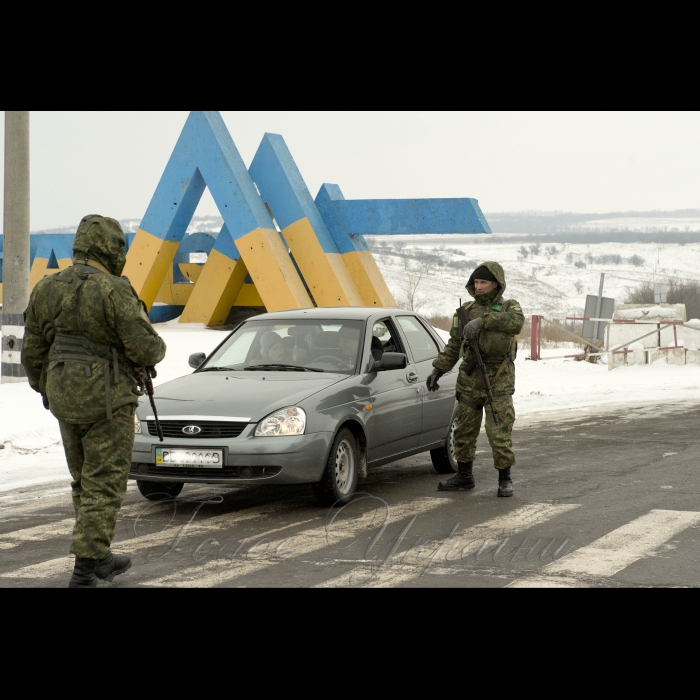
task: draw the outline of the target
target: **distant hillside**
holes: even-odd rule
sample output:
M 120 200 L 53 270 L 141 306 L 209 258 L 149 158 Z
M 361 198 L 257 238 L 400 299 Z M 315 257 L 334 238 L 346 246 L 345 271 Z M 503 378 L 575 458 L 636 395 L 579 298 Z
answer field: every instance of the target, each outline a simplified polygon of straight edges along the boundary
M 700 209 L 669 211 L 636 211 L 602 213 L 545 212 L 541 211 L 503 212 L 484 213 L 493 233 L 525 233 L 532 234 L 555 233 L 623 233 L 628 232 L 651 233 L 687 233 L 700 232 Z
M 493 233 L 529 234 L 619 234 L 618 239 L 622 241 L 631 240 L 625 234 L 636 233 L 645 234 L 644 239 L 651 234 L 673 235 L 694 234 L 690 240 L 697 240 L 697 236 L 700 232 L 700 209 L 669 211 L 638 211 L 599 213 L 547 212 L 543 211 L 505 212 L 484 213 Z M 222 216 L 194 216 L 186 233 L 205 232 L 218 233 L 223 225 Z M 132 218 L 119 220 L 125 232 L 136 232 L 142 220 Z M 49 232 L 64 233 L 74 232 L 78 226 L 76 222 L 75 226 L 59 227 L 37 231 L 32 233 L 45 233 Z

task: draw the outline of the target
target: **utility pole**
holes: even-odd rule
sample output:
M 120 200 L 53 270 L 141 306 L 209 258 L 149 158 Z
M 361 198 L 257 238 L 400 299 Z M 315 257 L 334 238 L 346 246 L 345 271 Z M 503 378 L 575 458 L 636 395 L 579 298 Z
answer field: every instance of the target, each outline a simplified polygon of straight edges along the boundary
M 601 273 L 600 279 L 599 290 L 596 307 L 596 311 L 595 318 L 599 319 L 601 313 L 603 293 L 605 273 Z M 597 319 L 594 324 L 593 338 L 594 342 L 598 342 L 599 322 Z
M 29 301 L 30 217 L 29 111 L 5 111 L 4 213 L 3 228 L 4 237 L 3 266 L 2 362 L 0 382 L 27 382 L 26 374 L 21 364 L 20 357 L 24 335 L 24 313 Z

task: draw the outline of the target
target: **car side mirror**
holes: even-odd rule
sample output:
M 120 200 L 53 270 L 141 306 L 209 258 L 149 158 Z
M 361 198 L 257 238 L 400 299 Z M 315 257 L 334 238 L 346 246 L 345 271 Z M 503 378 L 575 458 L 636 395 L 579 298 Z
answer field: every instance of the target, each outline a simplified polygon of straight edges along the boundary
M 196 369 L 205 361 L 206 357 L 205 353 L 198 353 L 190 354 L 188 362 L 189 366 Z
M 376 372 L 399 369 L 404 369 L 407 364 L 407 358 L 405 354 L 393 352 L 385 352 L 382 357 L 382 360 L 374 363 L 372 370 Z

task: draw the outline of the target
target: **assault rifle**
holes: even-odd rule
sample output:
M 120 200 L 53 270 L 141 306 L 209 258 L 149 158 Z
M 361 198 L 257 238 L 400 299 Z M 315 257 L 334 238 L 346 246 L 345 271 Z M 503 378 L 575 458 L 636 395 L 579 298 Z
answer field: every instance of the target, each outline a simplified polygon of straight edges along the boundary
M 493 393 L 487 370 L 479 349 L 477 338 L 475 337 L 470 339 L 466 339 L 470 347 L 473 360 L 478 366 L 482 376 L 483 384 L 487 394 L 495 425 L 498 426 L 498 414 L 494 404 Z M 466 326 L 469 322 L 465 308 L 461 306 L 456 310 L 456 314 L 462 326 L 462 331 L 464 334 Z
M 145 381 L 145 389 L 148 396 L 154 417 L 156 429 L 160 442 L 164 442 L 164 437 L 161 425 L 160 424 L 154 397 L 154 389 L 152 379 L 158 376 L 155 367 L 144 367 Z

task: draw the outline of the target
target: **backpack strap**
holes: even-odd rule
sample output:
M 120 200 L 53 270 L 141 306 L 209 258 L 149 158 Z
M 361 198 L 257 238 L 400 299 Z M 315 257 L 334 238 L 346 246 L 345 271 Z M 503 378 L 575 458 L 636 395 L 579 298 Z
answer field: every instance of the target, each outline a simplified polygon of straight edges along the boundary
M 81 296 L 83 285 L 90 275 L 97 273 L 97 269 L 87 268 L 80 273 L 79 277 L 65 277 L 60 274 L 53 275 L 50 284 L 48 302 L 50 320 L 54 333 L 54 339 L 50 353 L 50 359 L 62 362 L 77 362 L 85 364 L 85 375 L 87 379 L 92 376 L 91 364 L 99 364 L 103 366 L 105 385 L 106 411 L 107 420 L 112 420 L 113 415 L 111 397 L 110 364 L 113 366 L 115 383 L 119 383 L 120 375 L 117 347 L 106 345 L 92 341 L 85 336 L 80 316 Z M 55 296 L 56 282 L 75 284 L 76 297 L 77 319 L 80 333 L 76 335 L 61 333 L 57 332 L 55 321 Z M 111 355 L 111 360 L 98 354 L 99 351 Z

